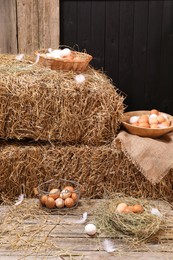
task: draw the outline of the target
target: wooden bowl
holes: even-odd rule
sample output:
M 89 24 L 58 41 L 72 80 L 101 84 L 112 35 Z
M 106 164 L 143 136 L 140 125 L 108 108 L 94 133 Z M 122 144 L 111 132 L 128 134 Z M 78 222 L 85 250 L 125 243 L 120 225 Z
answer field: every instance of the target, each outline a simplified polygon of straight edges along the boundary
M 150 114 L 150 111 L 146 110 L 142 110 L 144 111 L 133 111 L 124 113 L 124 119 L 122 123 L 123 126 L 129 133 L 143 137 L 157 138 L 164 135 L 165 134 L 169 132 L 173 131 L 173 116 L 170 115 L 163 112 L 159 112 L 165 114 L 170 119 L 171 123 L 172 124 L 168 127 L 164 128 L 158 128 L 154 129 L 150 128 L 147 128 L 131 125 L 129 122 L 130 117 L 135 116 L 140 116 L 146 114 Z

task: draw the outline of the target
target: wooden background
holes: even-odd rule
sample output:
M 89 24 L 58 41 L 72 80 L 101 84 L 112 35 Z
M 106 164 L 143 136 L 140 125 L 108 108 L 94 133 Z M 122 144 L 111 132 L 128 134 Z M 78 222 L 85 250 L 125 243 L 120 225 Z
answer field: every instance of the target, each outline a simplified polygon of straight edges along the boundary
M 125 102 L 128 106 L 127 110 L 136 110 L 156 108 L 165 112 L 173 114 L 173 0 L 157 0 L 115 1 L 110 1 L 106 0 L 98 1 L 74 1 L 60 0 L 61 15 L 60 40 L 61 44 L 66 44 L 70 46 L 77 44 L 80 50 L 85 49 L 94 57 L 92 64 L 95 67 L 101 69 L 110 77 L 111 77 L 118 88 L 127 95 Z
M 93 56 L 93 60 L 91 64 L 97 69 L 102 69 L 113 81 L 116 86 L 127 96 L 125 102 L 127 106 L 127 110 L 136 110 L 156 108 L 167 113 L 173 114 L 173 0 L 153 0 L 115 1 L 101 0 L 100 1 L 82 0 L 0 0 L 0 52 L 15 53 L 31 53 L 37 49 L 51 47 L 57 47 L 59 43 L 63 45 L 67 45 L 71 47 L 77 44 L 80 51 L 84 49 Z
M 59 0 L 0 0 L 0 28 L 1 32 L 0 37 L 0 53 L 32 53 L 36 50 L 43 48 L 55 47 L 59 45 Z

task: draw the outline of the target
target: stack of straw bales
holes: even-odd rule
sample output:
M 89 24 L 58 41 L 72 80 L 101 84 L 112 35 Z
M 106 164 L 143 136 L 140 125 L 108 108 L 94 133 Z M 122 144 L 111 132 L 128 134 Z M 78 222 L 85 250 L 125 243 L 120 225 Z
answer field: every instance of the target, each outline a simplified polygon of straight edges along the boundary
M 128 195 L 158 198 L 162 196 L 169 199 L 172 197 L 172 177 L 171 173 L 164 178 L 160 184 L 154 186 L 148 182 L 125 156 L 113 141 L 117 134 L 120 126 L 124 110 L 124 99 L 108 78 L 102 73 L 90 67 L 83 74 L 85 81 L 81 83 L 77 82 L 75 78 L 78 74 L 72 71 L 54 71 L 44 68 L 39 65 L 30 66 L 32 61 L 31 57 L 28 57 L 22 62 L 15 59 L 14 55 L 0 55 L 0 136 L 1 140 L 0 145 L 0 160 L 1 164 L 0 171 L 0 199 L 2 202 L 5 198 L 13 199 L 21 193 L 25 193 L 27 197 L 34 197 L 33 188 L 45 181 L 55 178 L 64 178 L 76 181 L 81 184 L 82 196 L 88 198 L 102 198 L 105 192 L 123 192 Z

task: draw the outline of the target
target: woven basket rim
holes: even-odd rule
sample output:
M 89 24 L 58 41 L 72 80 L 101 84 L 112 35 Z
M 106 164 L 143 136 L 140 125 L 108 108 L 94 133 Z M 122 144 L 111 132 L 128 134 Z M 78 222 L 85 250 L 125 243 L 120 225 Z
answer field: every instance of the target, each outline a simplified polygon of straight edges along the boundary
M 35 51 L 35 54 L 40 56 L 42 58 L 46 60 L 53 61 L 55 61 L 65 63 L 83 63 L 91 61 L 93 57 L 91 57 L 93 56 L 84 52 L 72 51 L 71 51 L 74 55 L 75 56 L 82 57 L 83 59 L 84 60 L 79 60 L 75 61 L 74 59 L 72 60 L 67 59 L 69 58 L 56 58 L 46 57 L 45 53 L 46 54 L 47 53 L 46 49 L 43 49 Z M 46 52 L 44 53 L 41 52 Z

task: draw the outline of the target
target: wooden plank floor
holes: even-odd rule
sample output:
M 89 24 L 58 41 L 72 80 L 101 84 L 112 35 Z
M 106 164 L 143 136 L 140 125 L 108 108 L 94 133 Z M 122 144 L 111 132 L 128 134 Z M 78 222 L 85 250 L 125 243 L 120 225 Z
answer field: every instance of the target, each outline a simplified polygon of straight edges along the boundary
M 155 260 L 173 260 L 173 211 L 168 204 L 160 201 L 156 201 L 157 208 L 163 213 L 166 212 L 169 220 L 169 225 L 159 236 L 159 241 L 131 248 L 119 238 L 113 240 L 98 230 L 97 234 L 93 237 L 89 237 L 84 231 L 85 224 L 93 222 L 94 217 L 93 214 L 97 206 L 99 206 L 102 200 L 81 200 L 78 208 L 61 214 L 45 214 L 44 211 L 38 212 L 37 216 L 30 215 L 28 210 L 28 215 L 14 219 L 13 216 L 13 209 L 11 212 L 11 220 L 7 222 L 6 232 L 0 220 L 0 259 L 5 260 L 12 260 L 27 259 L 31 260 L 38 259 L 54 259 L 59 260 L 66 259 L 86 260 L 90 259 L 99 260 L 110 260 L 117 259 L 122 260 L 126 259 Z M 104 251 L 102 243 L 106 238 L 111 239 L 116 247 L 116 251 L 109 253 Z M 76 220 L 79 220 L 84 212 L 88 213 L 87 221 L 83 224 L 75 223 Z M 1 215 L 1 219 L 3 219 L 9 207 L 5 206 L 1 206 L 0 209 Z M 37 204 L 36 200 L 26 200 L 28 203 Z

